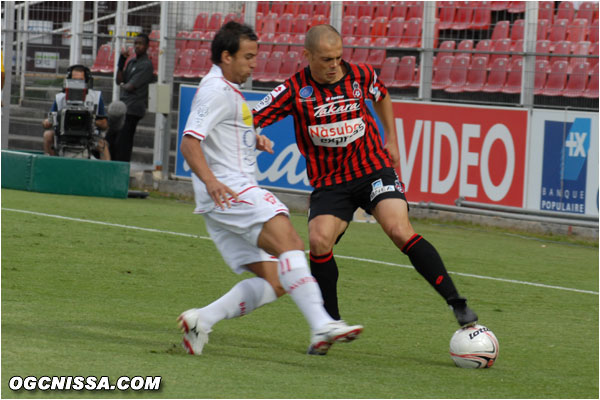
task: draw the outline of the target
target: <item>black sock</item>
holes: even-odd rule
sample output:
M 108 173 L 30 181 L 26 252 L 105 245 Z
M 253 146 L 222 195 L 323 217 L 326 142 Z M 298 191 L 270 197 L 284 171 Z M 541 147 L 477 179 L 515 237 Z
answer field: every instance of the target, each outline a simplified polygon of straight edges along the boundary
M 310 254 L 310 266 L 312 274 L 318 282 L 324 302 L 324 307 L 331 317 L 336 320 L 340 320 L 341 318 L 339 313 L 337 295 L 337 282 L 339 273 L 335 259 L 331 251 L 329 253 L 322 255 L 316 255 Z
M 407 255 L 415 268 L 446 301 L 452 301 L 459 297 L 457 290 L 450 277 L 436 249 L 420 235 L 414 234 L 400 250 Z

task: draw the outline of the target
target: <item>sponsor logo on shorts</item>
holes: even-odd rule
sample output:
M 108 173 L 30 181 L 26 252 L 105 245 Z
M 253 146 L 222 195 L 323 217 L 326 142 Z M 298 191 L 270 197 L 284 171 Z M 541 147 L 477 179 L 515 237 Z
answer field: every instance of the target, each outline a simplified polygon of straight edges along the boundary
M 305 99 L 311 97 L 314 91 L 312 86 L 306 86 L 302 88 L 301 88 L 299 92 L 300 97 L 305 98 Z
M 340 114 L 347 113 L 355 111 L 360 110 L 360 103 L 353 100 L 343 100 L 321 105 L 314 108 L 314 117 L 322 117 Z
M 314 144 L 319 146 L 332 147 L 344 147 L 361 137 L 364 136 L 365 130 L 365 124 L 361 118 L 356 118 L 354 119 L 326 124 L 309 126 L 309 134 Z
M 381 181 L 381 179 L 379 179 L 379 180 L 373 183 L 372 186 L 372 190 L 370 196 L 370 202 L 378 196 L 384 193 L 392 192 L 396 191 L 396 187 L 393 185 L 386 185 L 384 186 Z M 375 183 L 378 183 L 378 186 L 375 186 Z

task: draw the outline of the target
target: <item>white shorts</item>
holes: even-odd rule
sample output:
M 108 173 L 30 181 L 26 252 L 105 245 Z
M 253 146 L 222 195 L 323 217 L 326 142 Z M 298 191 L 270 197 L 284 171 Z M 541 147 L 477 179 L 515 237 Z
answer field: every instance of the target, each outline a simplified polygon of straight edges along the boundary
M 258 238 L 262 230 L 264 223 L 279 214 L 289 215 L 289 210 L 278 198 L 268 191 L 254 185 L 238 193 L 240 200 L 231 204 L 231 208 L 220 209 L 216 208 L 204 215 L 208 233 L 226 262 L 234 272 L 240 274 L 247 270 L 246 265 L 257 262 L 266 261 L 277 261 L 277 258 L 272 256 L 257 246 Z

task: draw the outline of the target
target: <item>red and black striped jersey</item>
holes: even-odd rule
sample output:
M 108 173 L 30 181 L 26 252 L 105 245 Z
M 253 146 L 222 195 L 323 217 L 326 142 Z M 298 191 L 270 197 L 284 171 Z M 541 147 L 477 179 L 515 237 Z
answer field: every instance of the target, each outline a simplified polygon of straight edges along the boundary
M 291 114 L 293 118 L 297 145 L 307 162 L 307 172 L 311 185 L 316 188 L 348 182 L 392 165 L 389 156 L 385 150 L 374 118 L 366 104 L 366 100 L 381 101 L 387 94 L 387 89 L 378 79 L 372 66 L 365 64 L 353 64 L 342 61 L 347 71 L 341 80 L 333 84 L 320 84 L 313 80 L 308 67 L 298 72 L 276 88 L 258 103 L 254 109 L 254 123 L 256 127 L 264 127 L 274 123 Z

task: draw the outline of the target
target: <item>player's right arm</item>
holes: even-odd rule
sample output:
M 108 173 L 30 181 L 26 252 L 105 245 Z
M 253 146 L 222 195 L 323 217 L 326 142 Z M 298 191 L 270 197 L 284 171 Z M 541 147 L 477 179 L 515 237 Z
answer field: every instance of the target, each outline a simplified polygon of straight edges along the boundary
M 180 147 L 181 152 L 188 164 L 196 176 L 205 184 L 207 192 L 211 197 L 216 205 L 224 210 L 224 204 L 230 209 L 230 198 L 238 200 L 238 194 L 218 180 L 216 178 L 210 169 L 207 162 L 202 149 L 200 140 L 190 135 L 184 135 Z

